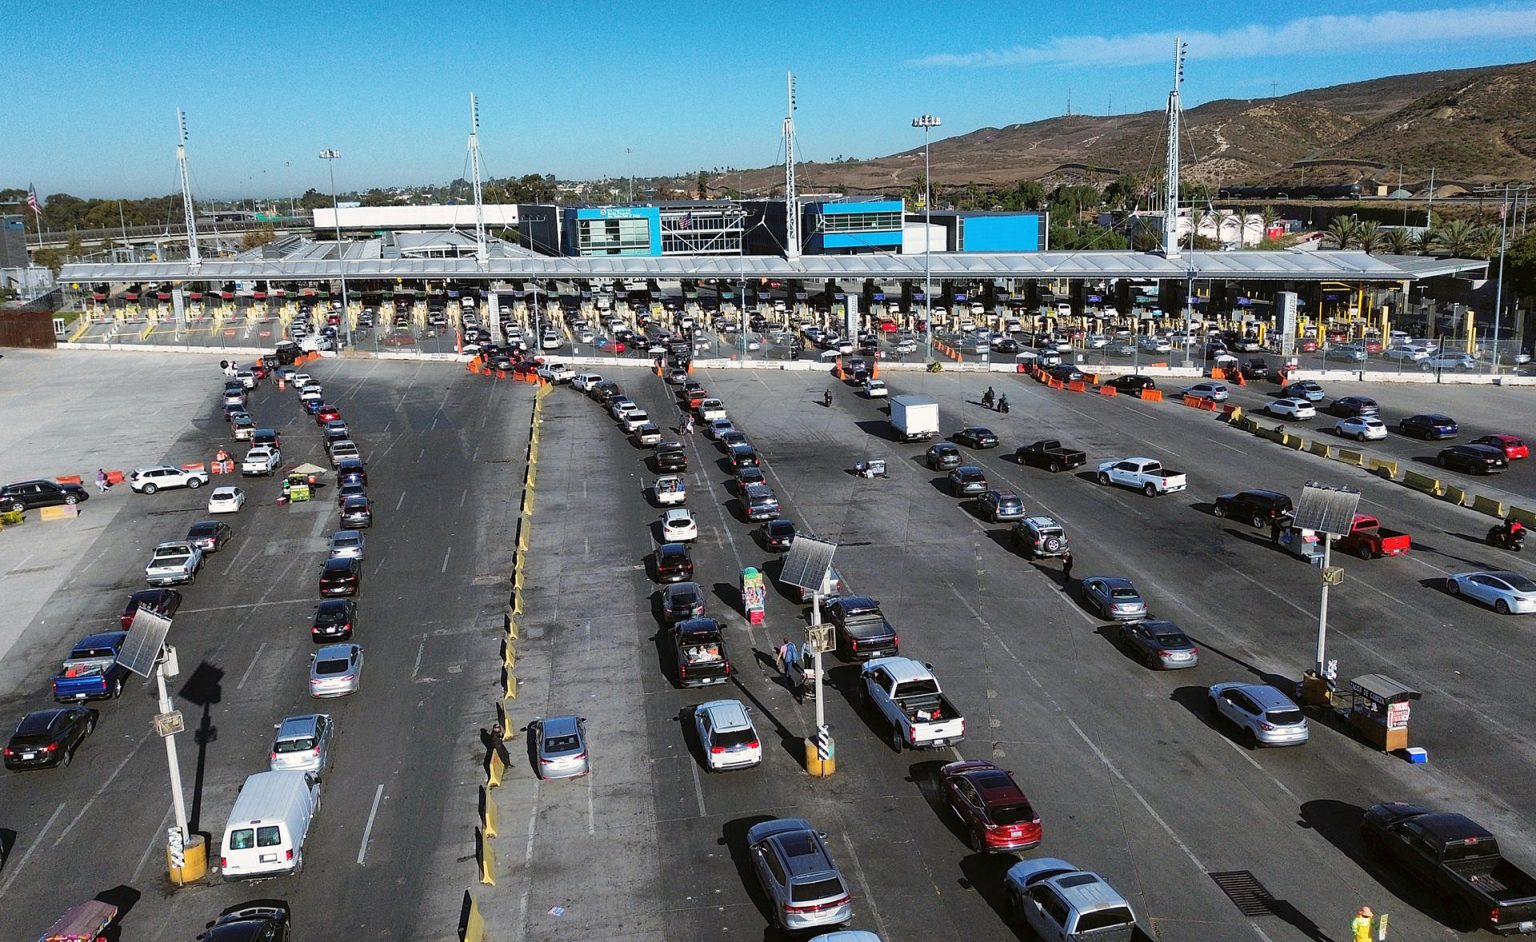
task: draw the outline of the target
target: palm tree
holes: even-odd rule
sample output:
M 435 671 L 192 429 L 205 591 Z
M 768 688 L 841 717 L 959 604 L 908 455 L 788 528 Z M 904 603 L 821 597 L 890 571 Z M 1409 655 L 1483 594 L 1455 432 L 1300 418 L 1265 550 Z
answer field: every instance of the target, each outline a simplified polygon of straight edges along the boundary
M 1500 245 L 1500 234 L 1499 227 L 1491 225 L 1480 226 L 1474 231 L 1471 244 L 1473 257 L 1491 259 L 1498 254 Z
M 1405 228 L 1393 228 L 1384 233 L 1383 246 L 1388 255 L 1406 255 L 1413 254 L 1416 250 L 1417 239 L 1413 231 Z
M 1356 233 L 1356 240 L 1360 248 L 1368 254 L 1380 249 L 1384 240 L 1384 235 L 1380 229 L 1380 224 L 1374 220 L 1370 220 L 1358 225 Z
M 1261 208 L 1260 216 L 1263 229 L 1263 235 L 1266 237 L 1278 218 L 1278 212 L 1271 206 L 1267 205 Z
M 1357 242 L 1360 224 L 1354 216 L 1338 216 L 1333 219 L 1324 236 L 1324 244 L 1341 250 L 1350 248 Z
M 1465 257 L 1473 253 L 1476 243 L 1476 228 L 1466 219 L 1452 219 L 1431 231 L 1429 243 L 1434 253 L 1454 257 Z

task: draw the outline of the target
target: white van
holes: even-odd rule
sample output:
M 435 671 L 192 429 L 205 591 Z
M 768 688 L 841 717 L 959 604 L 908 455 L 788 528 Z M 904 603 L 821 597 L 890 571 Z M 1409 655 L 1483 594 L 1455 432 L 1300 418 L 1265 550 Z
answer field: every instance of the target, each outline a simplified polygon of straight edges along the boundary
M 319 800 L 319 777 L 317 773 L 294 770 L 260 772 L 247 778 L 231 811 L 221 846 L 220 871 L 225 880 L 268 876 L 299 871 L 303 863 L 303 845 Z

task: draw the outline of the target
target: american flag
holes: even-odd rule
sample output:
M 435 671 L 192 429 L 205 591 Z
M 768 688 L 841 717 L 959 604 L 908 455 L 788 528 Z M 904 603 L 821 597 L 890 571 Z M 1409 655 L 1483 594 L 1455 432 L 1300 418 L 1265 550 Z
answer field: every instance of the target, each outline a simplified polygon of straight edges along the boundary
M 691 212 L 687 212 L 679 221 L 678 226 L 679 229 L 691 229 L 693 222 Z
M 41 214 L 41 208 L 36 193 L 35 186 L 29 184 L 29 188 L 26 202 L 28 209 L 40 218 Z

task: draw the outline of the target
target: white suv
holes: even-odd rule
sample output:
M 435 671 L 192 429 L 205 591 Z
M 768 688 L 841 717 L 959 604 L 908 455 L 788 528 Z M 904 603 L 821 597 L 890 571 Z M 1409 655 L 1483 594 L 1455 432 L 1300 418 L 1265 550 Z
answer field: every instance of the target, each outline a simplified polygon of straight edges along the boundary
M 205 469 L 185 469 L 173 466 L 162 465 L 135 469 L 129 477 L 130 489 L 137 493 L 154 494 L 159 490 L 186 487 L 195 489 L 210 481 L 209 472 Z

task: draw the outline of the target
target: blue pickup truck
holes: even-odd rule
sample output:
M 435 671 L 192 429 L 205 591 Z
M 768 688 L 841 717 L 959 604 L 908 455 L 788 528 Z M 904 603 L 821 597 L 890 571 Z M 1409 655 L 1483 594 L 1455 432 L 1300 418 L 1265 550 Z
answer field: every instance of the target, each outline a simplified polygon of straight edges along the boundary
M 64 662 L 59 673 L 53 680 L 54 699 L 61 703 L 113 698 L 120 697 L 128 671 L 118 663 L 117 657 L 128 631 L 109 631 L 89 635 L 77 642 Z

